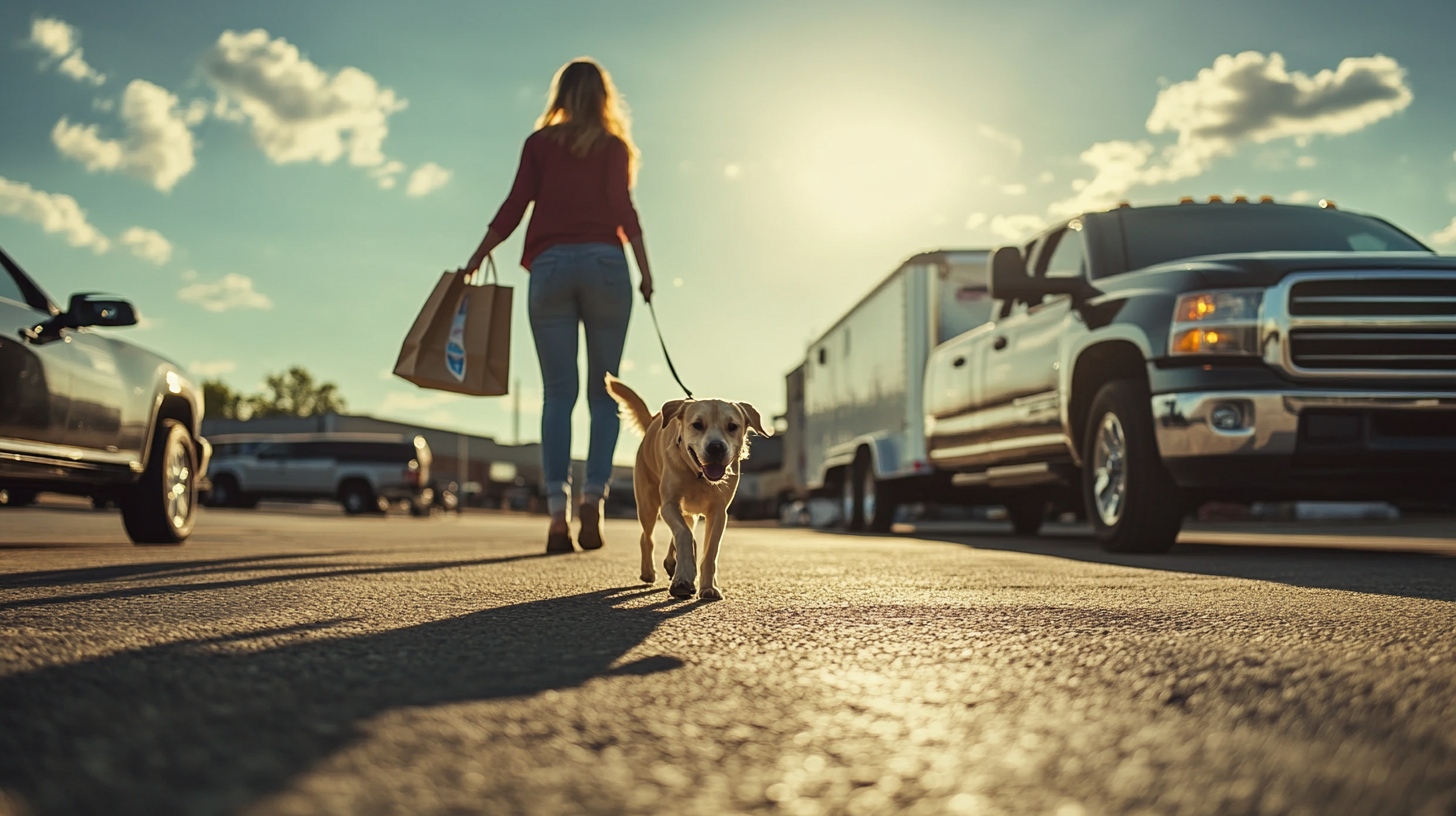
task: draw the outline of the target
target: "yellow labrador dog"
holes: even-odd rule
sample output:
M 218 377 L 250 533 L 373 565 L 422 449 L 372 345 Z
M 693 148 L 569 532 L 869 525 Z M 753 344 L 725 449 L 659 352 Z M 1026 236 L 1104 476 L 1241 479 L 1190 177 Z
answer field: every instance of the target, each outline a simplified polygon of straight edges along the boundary
M 749 456 L 748 430 L 769 437 L 755 408 L 747 403 L 710 399 L 673 400 L 664 404 L 660 413 L 654 416 L 642 398 L 610 373 L 606 377 L 606 389 L 622 407 L 623 418 L 644 437 L 636 457 L 633 478 L 639 520 L 641 524 L 641 579 L 648 584 L 655 581 L 653 533 L 659 514 L 672 533 L 674 545 L 669 548 L 663 567 L 671 574 L 670 594 L 680 599 L 693 596 L 699 569 L 694 531 L 699 516 L 707 517 L 707 537 L 701 560 L 701 599 L 718 600 L 724 596 L 716 581 L 718 552 L 728 519 L 728 509 L 738 485 L 737 463 Z

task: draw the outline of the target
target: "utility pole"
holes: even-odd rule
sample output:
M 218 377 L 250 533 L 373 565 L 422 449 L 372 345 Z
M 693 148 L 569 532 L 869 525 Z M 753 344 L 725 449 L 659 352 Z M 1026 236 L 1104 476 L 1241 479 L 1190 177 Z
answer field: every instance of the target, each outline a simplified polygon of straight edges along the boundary
M 521 445 L 520 426 L 521 400 L 521 380 L 517 378 L 514 385 L 513 394 L 513 436 L 515 445 Z

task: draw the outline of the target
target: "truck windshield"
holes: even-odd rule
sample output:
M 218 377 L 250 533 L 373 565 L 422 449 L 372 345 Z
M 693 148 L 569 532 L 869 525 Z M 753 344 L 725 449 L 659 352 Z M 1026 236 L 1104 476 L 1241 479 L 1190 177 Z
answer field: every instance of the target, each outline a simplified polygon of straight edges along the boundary
M 1375 219 L 1331 209 L 1257 204 L 1209 204 L 1119 210 L 1124 230 L 1128 269 L 1133 270 L 1185 258 L 1207 255 L 1273 251 L 1316 251 L 1341 252 L 1390 251 L 1431 251 L 1395 228 Z

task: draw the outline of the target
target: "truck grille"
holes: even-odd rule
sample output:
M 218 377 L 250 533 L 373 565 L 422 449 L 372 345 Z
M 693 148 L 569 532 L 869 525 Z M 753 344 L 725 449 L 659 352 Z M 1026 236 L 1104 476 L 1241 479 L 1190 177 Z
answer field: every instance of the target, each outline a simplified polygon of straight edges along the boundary
M 1416 316 L 1456 316 L 1456 279 L 1365 279 L 1305 281 L 1290 288 L 1289 311 L 1292 317 L 1338 316 L 1391 317 Z
M 1421 272 L 1305 273 L 1291 276 L 1281 285 L 1286 295 L 1269 305 L 1283 305 L 1283 315 L 1275 317 L 1284 343 L 1278 360 L 1291 374 L 1311 377 L 1364 376 L 1407 378 L 1450 377 L 1456 370 L 1456 272 Z
M 1291 357 L 1297 367 L 1307 369 L 1381 369 L 1397 371 L 1456 371 L 1456 331 L 1432 332 L 1294 330 L 1290 336 Z

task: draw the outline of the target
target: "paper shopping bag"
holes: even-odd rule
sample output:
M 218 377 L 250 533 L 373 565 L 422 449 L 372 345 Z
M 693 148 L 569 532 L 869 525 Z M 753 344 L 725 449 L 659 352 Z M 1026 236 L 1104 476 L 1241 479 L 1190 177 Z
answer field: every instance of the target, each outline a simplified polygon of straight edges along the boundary
M 463 272 L 446 272 L 440 279 L 406 337 L 394 369 L 395 374 L 422 387 L 480 396 L 498 396 L 508 393 L 511 333 L 510 329 L 513 289 L 494 282 L 472 283 Z M 487 266 L 491 282 L 497 277 L 492 259 Z M 484 281 L 485 275 L 479 272 L 473 277 Z

